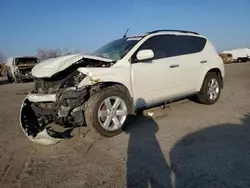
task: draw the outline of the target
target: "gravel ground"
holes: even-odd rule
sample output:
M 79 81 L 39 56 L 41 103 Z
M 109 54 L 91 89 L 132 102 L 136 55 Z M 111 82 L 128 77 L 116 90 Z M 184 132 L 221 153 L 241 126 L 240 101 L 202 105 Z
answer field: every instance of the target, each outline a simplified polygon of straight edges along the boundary
M 22 100 L 29 90 L 33 87 L 33 83 L 13 84 L 8 84 L 4 78 L 0 78 L 0 187 L 31 187 L 42 188 L 55 187 L 66 188 L 77 187 L 81 188 L 86 187 L 105 187 L 109 188 L 118 187 L 151 187 L 204 188 L 216 187 L 220 188 L 243 187 L 250 188 L 250 98 L 250 63 L 226 64 L 226 74 L 225 85 L 220 100 L 215 105 L 209 106 L 199 104 L 188 99 L 173 103 L 170 108 L 163 110 L 156 108 L 145 111 L 143 115 L 138 116 L 133 124 L 128 127 L 124 133 L 112 138 L 100 138 L 89 132 L 85 135 L 88 129 L 82 129 L 74 133 L 74 137 L 54 145 L 48 146 L 42 146 L 31 143 L 24 135 L 19 126 L 18 118 L 19 108 Z M 151 117 L 146 115 L 149 111 L 155 114 Z

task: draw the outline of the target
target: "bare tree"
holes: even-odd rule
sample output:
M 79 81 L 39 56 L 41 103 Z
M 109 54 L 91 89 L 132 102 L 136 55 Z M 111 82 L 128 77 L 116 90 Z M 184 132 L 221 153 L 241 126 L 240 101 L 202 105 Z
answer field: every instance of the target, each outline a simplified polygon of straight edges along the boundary
M 39 60 L 42 61 L 47 59 L 54 58 L 61 56 L 61 52 L 60 49 L 38 49 L 37 51 L 37 55 L 36 55 Z
M 63 57 L 65 55 L 70 55 L 78 53 L 78 51 L 77 50 L 73 50 L 71 51 L 67 49 L 64 49 L 62 52 Z
M 71 51 L 67 49 L 62 50 L 58 49 L 38 49 L 37 51 L 37 55 L 36 55 L 39 60 L 42 61 L 47 59 L 59 57 L 61 56 L 74 54 L 78 52 L 79 51 L 73 50 L 75 51 Z
M 0 51 L 0 63 L 5 63 L 6 59 L 6 56 L 2 53 Z

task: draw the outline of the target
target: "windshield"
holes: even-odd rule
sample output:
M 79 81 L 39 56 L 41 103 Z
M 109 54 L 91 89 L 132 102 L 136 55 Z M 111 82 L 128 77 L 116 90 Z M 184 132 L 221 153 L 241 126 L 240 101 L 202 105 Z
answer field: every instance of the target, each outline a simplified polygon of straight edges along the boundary
M 122 59 L 135 45 L 140 41 L 142 37 L 132 37 L 130 38 L 124 38 L 113 41 L 102 47 L 93 53 L 92 55 L 94 55 L 111 59 L 116 60 L 114 61 Z

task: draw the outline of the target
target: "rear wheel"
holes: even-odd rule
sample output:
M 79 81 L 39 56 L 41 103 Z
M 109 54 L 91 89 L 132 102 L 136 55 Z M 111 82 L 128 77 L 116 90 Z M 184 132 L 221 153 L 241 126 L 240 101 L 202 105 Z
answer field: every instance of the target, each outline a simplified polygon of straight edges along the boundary
M 120 134 L 123 130 L 124 127 L 128 121 L 130 117 L 129 117 L 133 112 L 132 103 L 128 93 L 124 92 L 116 87 L 112 87 L 108 88 L 104 88 L 99 92 L 91 96 L 87 103 L 85 110 L 85 114 L 86 124 L 92 128 L 102 136 L 111 137 Z
M 220 96 L 221 91 L 221 87 L 220 80 L 218 76 L 215 72 L 209 72 L 206 76 L 203 82 L 203 84 L 199 93 L 198 94 L 198 99 L 201 103 L 206 104 L 213 104 L 217 102 Z
M 242 62 L 247 62 L 248 58 L 244 58 L 243 57 Z

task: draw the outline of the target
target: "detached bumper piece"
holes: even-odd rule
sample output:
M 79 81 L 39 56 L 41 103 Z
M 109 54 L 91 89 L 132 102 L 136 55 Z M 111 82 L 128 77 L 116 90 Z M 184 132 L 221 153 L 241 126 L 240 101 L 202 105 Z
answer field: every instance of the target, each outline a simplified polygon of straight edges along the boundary
M 56 94 L 29 94 L 28 96 L 28 100 L 32 102 L 56 102 L 57 99 Z

